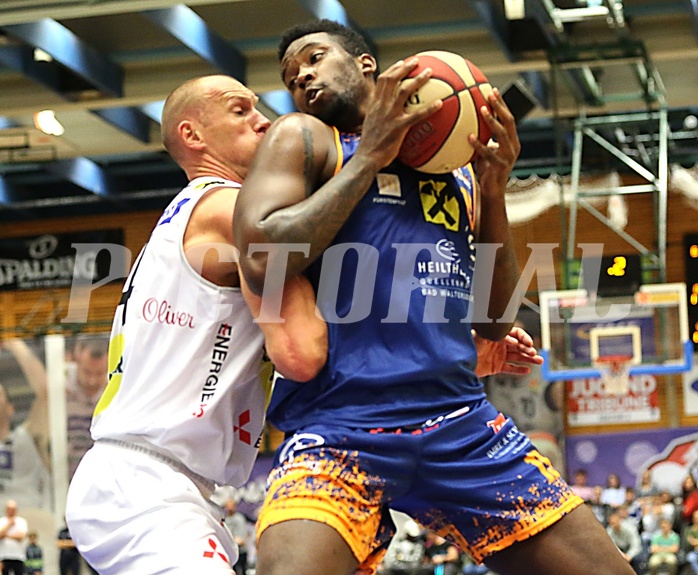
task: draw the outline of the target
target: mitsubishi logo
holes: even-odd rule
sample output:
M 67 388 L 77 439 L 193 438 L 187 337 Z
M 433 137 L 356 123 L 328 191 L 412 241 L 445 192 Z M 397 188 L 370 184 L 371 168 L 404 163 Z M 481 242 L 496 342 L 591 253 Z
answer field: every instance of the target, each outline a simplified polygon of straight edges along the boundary
M 250 411 L 246 410 L 239 415 L 238 420 L 238 424 L 234 426 L 234 432 L 239 432 L 239 436 L 241 441 L 246 444 L 251 445 L 251 434 L 243 428 L 251 421 Z
M 217 550 L 217 544 L 213 539 L 209 538 L 208 543 L 211 549 L 207 551 L 204 551 L 203 555 L 205 558 L 209 558 L 220 557 L 225 563 L 230 564 L 229 560 L 225 554 Z

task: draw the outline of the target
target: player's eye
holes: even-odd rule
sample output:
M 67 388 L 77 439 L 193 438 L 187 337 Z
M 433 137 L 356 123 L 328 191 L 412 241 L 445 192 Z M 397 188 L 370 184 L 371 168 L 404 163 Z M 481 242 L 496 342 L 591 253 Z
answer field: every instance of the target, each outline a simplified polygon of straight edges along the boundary
M 317 52 L 313 52 L 310 56 L 309 60 L 311 64 L 317 62 L 322 57 L 323 53 L 324 52 L 319 51 Z

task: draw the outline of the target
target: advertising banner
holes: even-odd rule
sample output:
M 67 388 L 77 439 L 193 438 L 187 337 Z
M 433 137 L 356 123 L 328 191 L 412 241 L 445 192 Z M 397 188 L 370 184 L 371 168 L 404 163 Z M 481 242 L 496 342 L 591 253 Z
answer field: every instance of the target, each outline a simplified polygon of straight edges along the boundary
M 651 470 L 652 482 L 661 490 L 666 490 L 675 495 L 680 495 L 682 481 L 690 472 L 695 478 L 698 473 L 698 428 L 694 427 L 620 433 L 567 436 L 565 449 L 569 477 L 582 468 L 588 472 L 588 485 L 606 485 L 608 474 L 617 472 L 624 487 L 636 487 L 644 470 Z
M 57 288 L 71 287 L 75 274 L 81 279 L 93 283 L 108 277 L 111 260 L 110 252 L 102 247 L 111 244 L 124 245 L 124 235 L 122 229 L 107 229 L 56 234 L 48 234 L 0 239 L 0 291 Z M 79 244 L 81 249 L 77 250 L 74 244 Z
M 567 411 L 568 425 L 574 427 L 604 424 L 602 425 L 647 422 L 657 422 L 660 418 L 659 396 L 657 378 L 653 375 L 629 376 L 627 392 L 620 394 L 607 392 L 601 378 L 578 379 L 566 382 L 567 386 Z

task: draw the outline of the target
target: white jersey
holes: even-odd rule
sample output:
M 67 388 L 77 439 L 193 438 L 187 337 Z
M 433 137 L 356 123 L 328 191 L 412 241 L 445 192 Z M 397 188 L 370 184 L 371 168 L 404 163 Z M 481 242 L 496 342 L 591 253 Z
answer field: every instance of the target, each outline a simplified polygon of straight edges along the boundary
M 209 178 L 197 178 L 174 198 L 161 217 L 134 265 L 125 284 L 113 324 L 109 352 L 109 383 L 96 408 L 91 428 L 93 438 L 121 441 L 146 447 L 176 461 L 209 481 L 239 485 L 247 480 L 256 456 L 263 428 L 266 403 L 270 389 L 261 383 L 263 338 L 238 288 L 219 287 L 202 278 L 186 259 L 183 249 L 184 234 L 193 209 L 204 194 L 218 187 L 240 187 L 237 183 Z

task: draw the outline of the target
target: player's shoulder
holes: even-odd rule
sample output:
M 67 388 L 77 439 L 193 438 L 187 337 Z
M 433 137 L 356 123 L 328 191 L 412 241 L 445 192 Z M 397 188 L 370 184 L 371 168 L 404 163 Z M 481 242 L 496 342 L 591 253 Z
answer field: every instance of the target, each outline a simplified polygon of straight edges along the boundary
M 293 136 L 297 137 L 298 133 L 303 134 L 303 131 L 310 131 L 314 137 L 325 137 L 332 141 L 334 137 L 334 133 L 331 127 L 319 119 L 311 115 L 299 112 L 293 112 L 280 117 L 271 126 L 267 133 L 266 138 L 273 135 L 288 136 Z
M 239 187 L 226 184 L 216 186 L 212 186 L 197 202 L 186 225 L 186 230 L 183 240 L 183 244 L 187 259 L 195 269 L 202 269 L 205 252 L 200 251 L 203 245 L 209 244 L 217 250 L 227 250 L 233 245 L 233 215 L 239 192 Z M 220 268 L 229 268 L 229 256 L 225 256 L 219 251 L 218 253 Z

